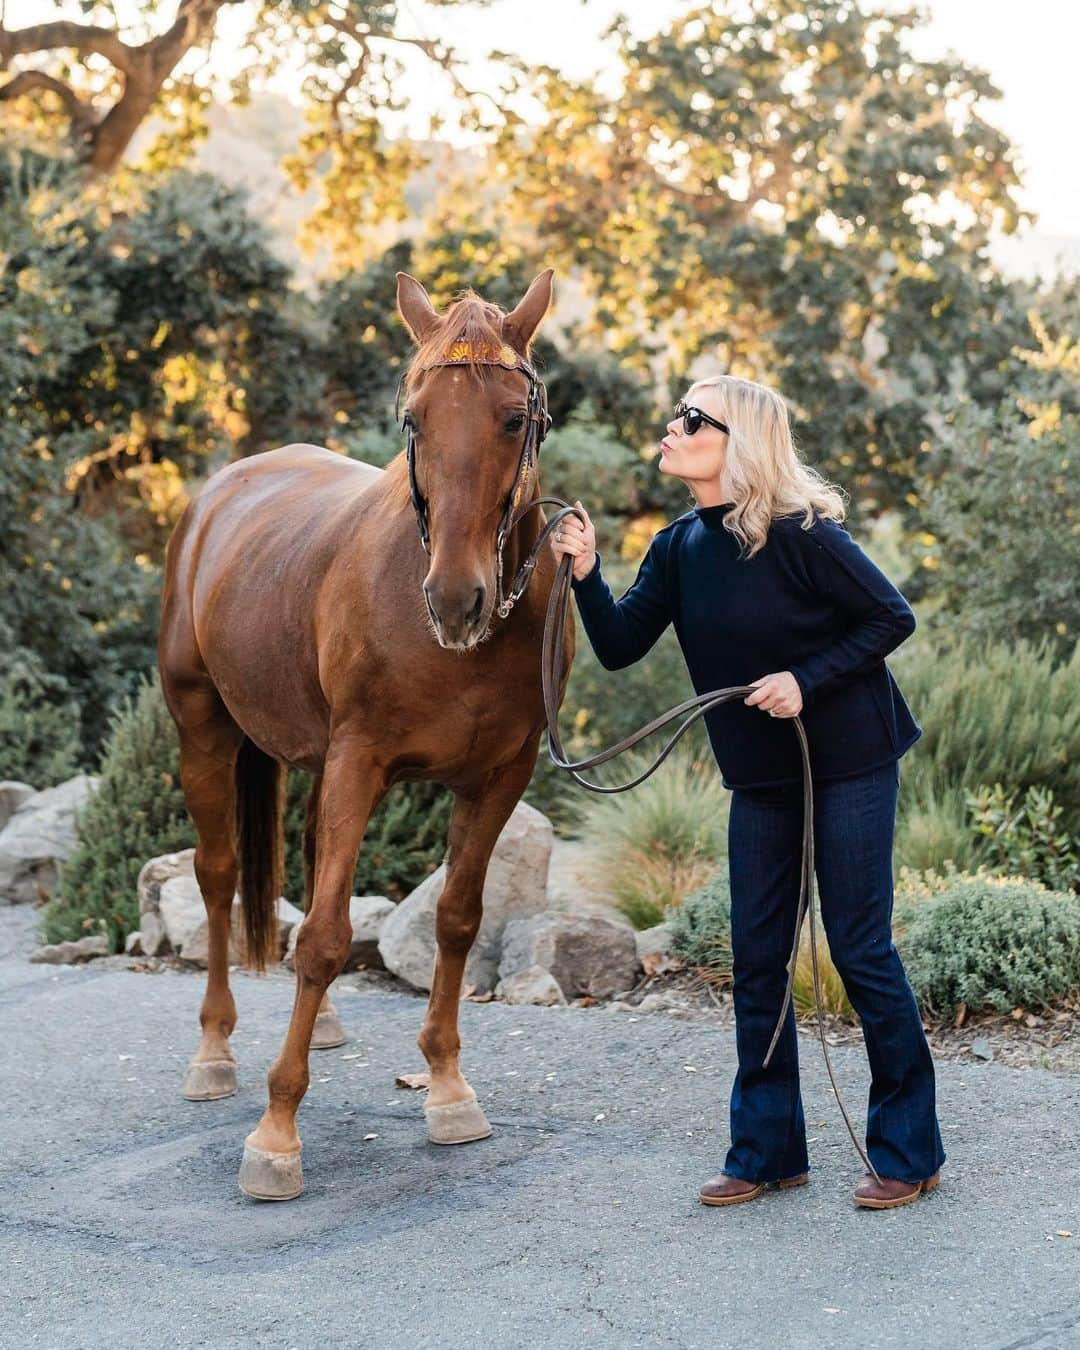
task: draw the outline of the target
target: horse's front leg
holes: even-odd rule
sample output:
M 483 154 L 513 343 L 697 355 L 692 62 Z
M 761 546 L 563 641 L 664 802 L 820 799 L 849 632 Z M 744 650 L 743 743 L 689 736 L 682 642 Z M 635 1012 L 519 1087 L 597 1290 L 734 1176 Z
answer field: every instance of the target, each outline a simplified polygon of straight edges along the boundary
M 258 1199 L 289 1200 L 302 1191 L 301 1142 L 296 1125 L 296 1113 L 309 1084 L 308 1059 L 313 1029 L 328 988 L 343 968 L 351 943 L 349 900 L 358 851 L 371 812 L 383 789 L 382 774 L 371 760 L 368 745 L 343 737 L 331 745 L 325 764 L 320 793 L 314 882 L 311 908 L 299 930 L 295 959 L 297 983 L 294 1007 L 284 1045 L 268 1076 L 269 1103 L 256 1129 L 247 1137 L 239 1182 L 242 1191 Z
M 490 857 L 502 829 L 527 786 L 535 766 L 539 735 L 530 738 L 519 757 L 496 772 L 474 793 L 457 792 L 449 828 L 446 882 L 437 905 L 436 922 L 437 952 L 428 1011 L 418 1042 L 430 1066 L 430 1087 L 425 1107 L 430 1141 L 442 1144 L 464 1143 L 489 1136 L 492 1129 L 459 1067 L 460 1038 L 458 1028 L 459 1005 L 466 961 L 482 920 L 482 893 Z

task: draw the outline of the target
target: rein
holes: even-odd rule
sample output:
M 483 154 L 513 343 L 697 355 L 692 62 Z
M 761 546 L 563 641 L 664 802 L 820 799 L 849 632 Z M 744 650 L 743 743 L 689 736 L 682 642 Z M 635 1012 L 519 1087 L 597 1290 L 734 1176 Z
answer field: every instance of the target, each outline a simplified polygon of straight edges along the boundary
M 713 708 L 754 693 L 754 686 L 734 686 L 702 693 L 668 710 L 629 736 L 596 755 L 575 762 L 566 759 L 558 728 L 559 688 L 565 663 L 565 629 L 571 594 L 571 557 L 562 555 L 548 599 L 541 654 L 541 672 L 550 761 L 590 792 L 619 794 L 638 785 L 656 771 L 689 727 Z M 547 411 L 546 391 L 533 366 L 507 345 L 496 354 L 475 352 L 467 343 L 457 343 L 437 365 L 452 365 L 470 361 L 521 369 L 529 380 L 528 402 L 529 418 L 514 485 L 499 527 L 497 539 L 498 614 L 504 619 L 524 592 L 550 535 L 570 513 L 584 520 L 579 509 L 556 497 L 537 497 L 527 502 L 518 513 L 517 507 L 552 420 Z M 816 1024 L 832 1089 L 853 1143 L 868 1171 L 880 1185 L 881 1180 L 857 1136 L 840 1091 L 830 1058 L 821 1013 L 822 1001 L 814 904 L 814 847 L 812 782 L 807 737 L 800 717 L 790 718 L 800 744 L 803 774 L 803 838 L 800 892 L 784 999 L 762 1067 L 768 1066 L 782 1031 L 792 994 L 803 922 L 808 913 Z M 626 784 L 609 786 L 586 780 L 580 773 L 618 756 L 683 714 L 689 714 L 649 768 Z M 514 579 L 509 593 L 504 597 L 502 576 L 504 543 L 511 530 L 531 509 L 547 504 L 559 509 L 545 524 Z M 411 495 L 423 546 L 430 553 L 425 503 L 415 479 L 415 442 L 412 428 L 402 419 L 402 430 L 406 433 Z

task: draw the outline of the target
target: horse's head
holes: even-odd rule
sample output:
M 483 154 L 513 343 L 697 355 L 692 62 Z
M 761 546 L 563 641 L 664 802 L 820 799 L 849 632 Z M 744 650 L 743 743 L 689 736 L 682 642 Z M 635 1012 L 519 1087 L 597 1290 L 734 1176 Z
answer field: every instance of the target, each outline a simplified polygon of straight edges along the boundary
M 528 361 L 531 341 L 550 304 L 553 272 L 548 268 L 533 281 L 523 298 L 509 314 L 468 290 L 440 317 L 422 285 L 408 273 L 398 272 L 397 305 L 418 346 L 404 379 L 403 418 L 413 438 L 416 486 L 425 506 L 431 563 L 422 588 L 440 646 L 462 650 L 474 648 L 487 634 L 497 593 L 496 535 L 516 483 L 529 423 L 529 376 L 512 364 L 519 356 Z M 502 352 L 504 364 L 492 362 Z M 523 501 L 536 494 L 526 490 Z

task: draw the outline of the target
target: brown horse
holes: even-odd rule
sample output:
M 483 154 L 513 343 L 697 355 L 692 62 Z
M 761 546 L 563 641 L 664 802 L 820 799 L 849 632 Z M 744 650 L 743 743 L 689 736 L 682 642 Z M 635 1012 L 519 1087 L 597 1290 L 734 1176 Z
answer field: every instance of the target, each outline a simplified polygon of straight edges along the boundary
M 406 421 L 415 455 L 413 494 L 406 453 L 381 470 L 316 446 L 292 445 L 236 462 L 214 475 L 184 513 L 169 544 L 158 655 L 164 693 L 179 734 L 183 791 L 197 831 L 196 873 L 209 916 L 209 972 L 200 1018 L 203 1038 L 185 1076 L 185 1096 L 206 1100 L 235 1092 L 235 1059 L 229 1042 L 237 1014 L 227 977 L 231 903 L 239 879 L 250 965 L 263 969 L 276 938 L 275 907 L 281 880 L 282 765 L 296 765 L 314 775 L 304 840 L 308 911 L 297 938 L 295 1003 L 284 1046 L 268 1074 L 268 1108 L 246 1141 L 239 1185 L 257 1198 L 289 1199 L 303 1189 L 296 1112 L 308 1086 L 308 1057 L 316 1024 L 330 1024 L 322 1044 L 341 1043 L 326 993 L 350 950 L 350 886 L 368 817 L 394 782 L 431 779 L 454 791 L 445 885 L 438 902 L 433 986 L 419 1044 L 431 1068 L 425 1112 L 432 1141 L 454 1143 L 485 1137 L 491 1129 L 459 1066 L 458 1012 L 465 961 L 480 924 L 484 881 L 493 845 L 531 778 L 545 721 L 539 648 L 557 560 L 544 548 L 531 586 L 505 617 L 497 615 L 497 527 L 514 505 L 539 496 L 537 474 L 517 476 L 536 434 L 529 345 L 551 302 L 552 270 L 547 269 L 509 314 L 468 291 L 440 318 L 418 280 L 398 272 L 397 307 L 418 345 L 405 377 Z M 535 507 L 505 537 L 502 577 L 511 577 L 537 540 L 545 519 Z M 572 625 L 558 694 L 561 702 L 574 652 Z

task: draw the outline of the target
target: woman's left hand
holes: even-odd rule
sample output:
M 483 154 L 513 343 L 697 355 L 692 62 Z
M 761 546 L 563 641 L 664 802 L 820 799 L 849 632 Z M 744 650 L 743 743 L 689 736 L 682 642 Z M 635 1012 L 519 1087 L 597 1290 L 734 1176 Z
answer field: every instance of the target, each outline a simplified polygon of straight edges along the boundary
M 776 717 L 795 717 L 801 712 L 803 705 L 802 693 L 797 681 L 790 671 L 786 671 L 768 675 L 752 682 L 757 691 L 743 700 L 747 706 L 756 706 Z

